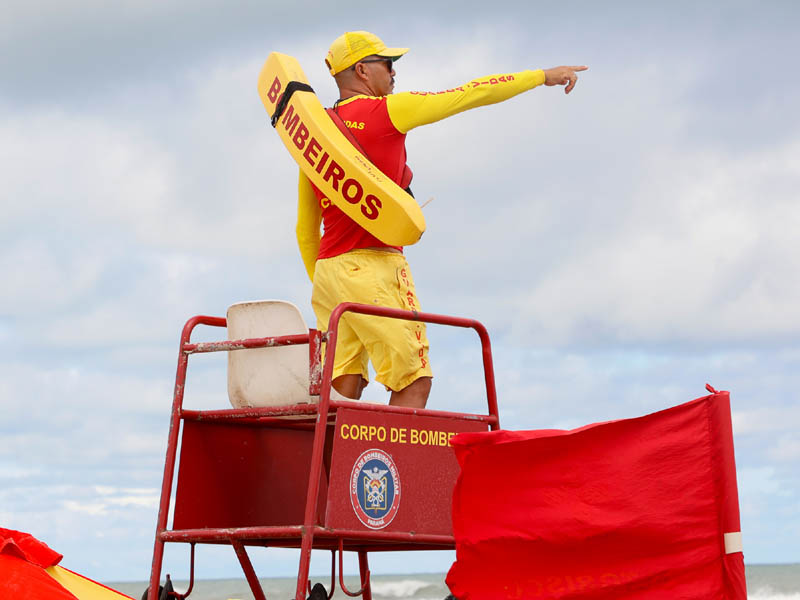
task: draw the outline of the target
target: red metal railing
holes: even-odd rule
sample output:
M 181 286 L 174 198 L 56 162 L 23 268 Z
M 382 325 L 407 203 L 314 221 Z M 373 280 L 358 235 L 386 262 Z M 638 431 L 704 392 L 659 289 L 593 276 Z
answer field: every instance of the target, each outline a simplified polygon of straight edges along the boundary
M 392 549 L 448 548 L 453 546 L 452 536 L 395 532 L 330 529 L 317 525 L 315 520 L 330 413 L 343 408 L 401 414 L 471 420 L 484 423 L 492 429 L 500 428 L 490 341 L 485 327 L 476 320 L 351 303 L 344 303 L 335 308 L 331 315 L 327 334 L 312 329 L 306 334 L 212 342 L 189 343 L 195 326 L 227 327 L 226 318 L 199 316 L 189 319 L 182 330 L 155 540 L 148 600 L 157 600 L 164 546 L 166 542 L 207 543 L 229 542 L 233 547 L 256 599 L 266 599 L 247 555 L 244 543 L 268 540 L 272 546 L 295 546 L 300 541 L 300 560 L 295 600 L 305 599 L 311 554 L 315 538 L 319 540 L 317 547 L 342 550 L 343 539 L 360 540 L 359 558 L 364 600 L 371 600 L 365 547 L 371 544 L 390 544 Z M 167 525 L 181 425 L 181 420 L 198 421 L 256 422 L 260 424 L 278 424 L 286 428 L 314 428 L 314 435 L 303 525 L 253 527 L 168 530 Z M 428 323 L 475 329 L 481 341 L 488 414 L 474 414 L 382 405 L 346 400 L 331 400 L 330 393 L 339 320 L 345 312 L 419 321 Z M 193 354 L 272 347 L 309 343 L 309 394 L 320 396 L 319 403 L 253 408 L 209 410 L 183 410 L 183 404 L 189 356 Z M 314 423 L 285 420 L 288 415 L 297 416 L 307 415 Z M 321 366 L 321 345 L 324 340 L 330 350 Z

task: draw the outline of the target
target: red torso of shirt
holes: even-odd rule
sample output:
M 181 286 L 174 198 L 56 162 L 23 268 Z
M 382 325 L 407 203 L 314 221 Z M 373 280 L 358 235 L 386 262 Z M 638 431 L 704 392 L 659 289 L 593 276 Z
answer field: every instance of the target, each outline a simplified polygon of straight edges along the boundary
M 336 110 L 339 116 L 346 124 L 371 161 L 385 174 L 400 186 L 406 166 L 405 134 L 397 130 L 390 120 L 387 108 L 386 98 L 362 97 L 338 106 Z M 314 191 L 320 201 L 323 221 L 323 230 L 318 258 L 330 258 L 357 248 L 380 247 L 393 247 L 402 251 L 401 247 L 388 246 L 366 231 L 325 198 L 315 186 Z

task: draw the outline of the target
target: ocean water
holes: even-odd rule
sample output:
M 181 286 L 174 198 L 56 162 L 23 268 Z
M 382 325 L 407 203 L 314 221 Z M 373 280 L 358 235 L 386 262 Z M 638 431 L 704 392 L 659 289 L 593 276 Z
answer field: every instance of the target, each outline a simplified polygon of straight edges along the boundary
M 409 575 L 372 575 L 373 600 L 443 600 L 449 592 L 444 582 L 445 574 L 413 574 Z M 749 600 L 800 600 L 800 564 L 786 565 L 746 565 L 746 573 Z M 244 579 L 223 579 L 219 580 L 196 580 L 190 600 L 254 600 L 248 585 Z M 293 597 L 295 589 L 295 580 L 291 578 L 265 578 L 260 581 L 268 599 L 286 600 Z M 138 600 L 147 586 L 146 582 L 113 583 L 107 585 Z M 345 584 L 351 592 L 358 589 L 358 578 L 345 576 Z M 321 581 L 327 588 L 330 584 L 330 577 L 312 577 L 312 582 Z M 349 598 L 340 589 L 337 581 L 334 598 L 342 599 Z M 187 582 L 175 581 L 176 591 L 182 592 L 187 588 Z
M 443 600 L 449 592 L 444 582 L 445 574 L 419 574 L 413 575 L 371 576 L 373 600 Z M 246 579 L 223 579 L 221 580 L 196 580 L 189 600 L 254 600 Z M 294 578 L 264 578 L 260 580 L 267 599 L 286 600 L 294 597 L 296 583 Z M 139 600 L 148 583 L 109 583 L 108 586 Z M 345 576 L 345 584 L 350 591 L 357 591 L 359 587 L 358 578 Z M 326 588 L 330 588 L 330 577 L 317 577 L 311 576 L 312 583 L 322 582 Z M 340 590 L 337 576 L 336 589 L 333 598 L 344 599 L 349 597 Z M 188 584 L 183 581 L 173 581 L 176 591 L 183 592 Z
M 789 565 L 746 565 L 746 575 L 749 600 L 800 600 L 800 564 L 793 564 Z

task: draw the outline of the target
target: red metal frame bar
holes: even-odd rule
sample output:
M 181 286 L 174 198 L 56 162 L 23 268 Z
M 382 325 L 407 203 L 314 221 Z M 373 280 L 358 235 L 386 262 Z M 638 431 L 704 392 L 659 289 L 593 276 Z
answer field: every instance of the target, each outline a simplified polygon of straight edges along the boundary
M 187 419 L 198 420 L 226 420 L 249 419 L 267 419 L 270 417 L 291 416 L 307 414 L 310 418 L 318 412 L 317 405 L 311 403 L 307 404 L 290 405 L 270 407 L 256 407 L 208 410 L 182 410 L 182 416 Z
M 187 343 L 183 347 L 183 351 L 188 354 L 199 353 L 206 353 L 222 351 L 229 351 L 290 345 L 303 345 L 309 343 L 309 334 L 294 334 L 296 335 L 276 336 L 261 338 L 251 338 L 240 340 L 231 340 L 212 342 L 202 342 L 194 344 Z
M 370 572 L 368 568 L 366 569 L 366 573 L 363 572 L 363 568 L 360 569 L 360 574 L 361 588 L 356 592 L 352 592 L 347 589 L 344 582 L 343 567 L 343 541 L 340 537 L 339 542 L 339 570 L 340 586 L 342 590 L 347 596 L 354 597 L 360 596 L 366 592 L 370 587 Z M 359 563 L 361 567 L 361 558 L 362 554 L 367 555 L 361 552 L 359 554 Z
M 229 540 L 238 558 L 256 600 L 266 600 L 266 597 L 244 546 L 239 540 L 232 538 Z
M 248 420 L 266 424 L 271 423 L 287 423 L 281 416 L 293 416 L 307 414 L 310 419 L 304 419 L 300 422 L 316 422 L 317 404 L 301 404 L 276 407 L 206 410 L 181 410 L 182 420 L 209 421 L 227 421 Z M 484 422 L 490 425 L 496 425 L 498 421 L 497 416 L 440 411 L 435 409 L 420 409 L 400 406 L 382 405 L 377 405 L 365 402 L 352 400 L 329 400 L 329 417 L 335 413 L 335 409 L 344 408 L 367 411 L 377 411 L 389 413 L 429 416 L 459 420 L 472 420 L 478 422 Z
M 188 587 L 186 591 L 181 595 L 181 600 L 185 600 L 191 593 L 193 589 L 194 584 L 195 562 L 195 549 L 196 543 L 192 542 L 190 545 L 190 578 Z
M 173 480 L 182 405 L 183 401 L 188 363 L 188 354 L 184 352 L 184 347 L 189 341 L 193 330 L 199 324 L 221 327 L 225 327 L 227 323 L 225 318 L 203 316 L 196 316 L 187 321 L 182 331 L 170 423 L 164 471 L 156 532 L 149 590 L 148 595 L 148 600 L 157 600 L 163 556 L 164 544 L 159 535 L 166 530 L 171 490 Z
M 321 356 L 321 350 L 324 334 L 318 330 L 314 329 L 309 329 L 309 379 L 310 383 L 309 390 L 309 395 L 319 395 L 321 390 L 322 377 Z
M 363 589 L 363 594 L 362 596 L 363 600 L 372 600 L 371 589 L 370 572 L 368 562 L 367 552 L 363 550 L 359 550 L 358 553 L 360 580 L 365 582 Z
M 223 542 L 232 538 L 243 541 L 272 540 L 283 538 L 298 538 L 309 529 L 303 526 L 263 526 L 217 529 L 213 528 L 203 529 L 187 529 L 168 531 L 162 531 L 159 535 L 159 539 L 165 542 L 179 542 L 188 543 L 192 541 L 203 542 Z M 380 542 L 410 542 L 435 546 L 451 546 L 454 540 L 452 536 L 445 535 L 419 534 L 404 532 L 396 532 L 349 530 L 342 529 L 332 530 L 316 525 L 309 530 L 318 538 L 338 540 L 348 538 Z M 364 534 L 369 533 L 368 539 Z
M 475 420 L 486 423 L 494 430 L 500 427 L 489 336 L 484 326 L 477 320 L 344 302 L 332 311 L 327 334 L 311 329 L 305 334 L 190 344 L 191 333 L 198 324 L 226 328 L 226 318 L 197 316 L 187 320 L 182 331 L 154 549 L 148 600 L 157 600 L 165 542 L 230 543 L 235 550 L 255 597 L 261 600 L 265 597 L 245 550 L 244 542 L 282 546 L 292 539 L 300 539 L 301 552 L 296 594 L 296 600 L 303 600 L 315 536 L 322 541 L 321 546 L 344 549 L 344 539 L 358 540 L 359 565 L 364 600 L 371 600 L 367 551 L 361 544 L 379 544 L 370 550 L 453 548 L 453 536 L 439 535 L 417 535 L 407 532 L 331 530 L 315 525 L 315 509 L 318 499 L 324 449 L 330 415 L 341 408 Z M 256 422 L 265 426 L 279 424 L 283 427 L 314 428 L 315 432 L 303 526 L 230 528 L 169 531 L 167 525 L 181 423 L 181 419 L 239 422 Z M 330 393 L 339 320 L 345 312 L 418 321 L 474 329 L 481 340 L 489 415 L 480 415 L 360 403 L 353 401 L 331 401 Z M 182 410 L 189 354 L 304 344 L 309 343 L 309 394 L 321 396 L 318 404 L 207 411 Z M 281 416 L 308 416 L 297 423 L 288 423 Z M 324 340 L 330 349 L 321 366 L 321 345 Z
M 449 316 L 354 303 L 342 303 L 332 311 L 327 332 L 327 346 L 329 350 L 326 354 L 322 378 L 322 386 L 314 441 L 312 449 L 312 462 L 309 477 L 308 493 L 304 519 L 305 529 L 302 540 L 296 599 L 302 600 L 302 591 L 301 582 L 308 578 L 315 529 L 314 525 L 315 509 L 318 500 L 320 479 L 322 472 L 323 452 L 327 430 L 327 421 L 320 417 L 327 413 L 331 403 L 330 398 L 335 350 L 338 337 L 338 324 L 344 312 L 352 312 L 360 314 L 410 320 L 475 329 L 478 333 L 481 340 L 489 414 L 495 419 L 491 424 L 492 429 L 500 428 L 490 343 L 488 333 L 483 325 L 475 320 Z M 420 415 L 419 409 L 404 408 L 401 412 L 409 412 Z M 384 410 L 389 407 L 373 407 L 373 410 Z M 390 407 L 396 410 L 400 407 Z

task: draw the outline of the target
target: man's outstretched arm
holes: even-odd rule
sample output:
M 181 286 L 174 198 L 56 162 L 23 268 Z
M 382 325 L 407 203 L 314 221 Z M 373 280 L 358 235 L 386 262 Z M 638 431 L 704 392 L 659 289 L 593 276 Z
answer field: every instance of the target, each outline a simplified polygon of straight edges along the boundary
M 565 92 L 569 93 L 573 89 L 578 78 L 576 72 L 589 69 L 585 66 L 562 66 L 551 69 L 492 75 L 476 79 L 455 88 L 439 92 L 403 92 L 387 96 L 387 108 L 393 124 L 400 131 L 405 133 L 418 126 L 432 123 L 470 109 L 500 102 L 540 85 L 567 85 Z

